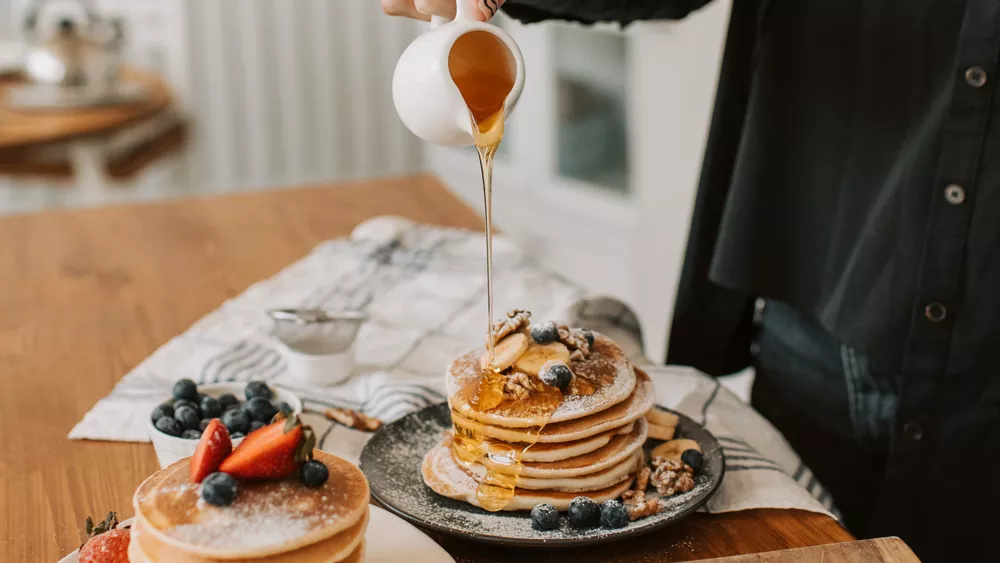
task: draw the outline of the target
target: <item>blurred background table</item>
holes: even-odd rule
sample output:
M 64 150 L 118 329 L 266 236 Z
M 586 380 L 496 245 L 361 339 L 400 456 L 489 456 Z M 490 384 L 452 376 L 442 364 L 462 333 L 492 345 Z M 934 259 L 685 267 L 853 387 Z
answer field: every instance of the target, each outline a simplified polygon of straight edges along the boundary
M 6 100 L 10 91 L 26 83 L 21 75 L 10 75 L 0 78 L 0 176 L 20 178 L 73 178 L 79 189 L 95 200 L 115 183 L 133 177 L 147 165 L 176 151 L 183 146 L 186 135 L 186 124 L 175 109 L 173 96 L 168 86 L 156 74 L 130 69 L 124 73 L 123 83 L 142 85 L 144 96 L 138 103 L 66 109 L 29 110 L 12 107 Z
M 0 294 L 0 337 L 0 428 L 5 429 L 0 450 L 0 550 L 4 561 L 55 561 L 78 546 L 84 517 L 116 509 L 123 518 L 132 515 L 131 497 L 138 484 L 158 468 L 151 444 L 68 441 L 66 435 L 74 424 L 127 372 L 164 343 L 225 301 L 304 255 L 321 241 L 348 235 L 356 224 L 381 214 L 400 215 L 422 223 L 462 228 L 482 229 L 481 218 L 430 176 L 415 176 L 303 189 L 292 189 L 0 218 L 0 236 L 8 251 L 0 254 L 0 279 L 8 280 Z M 715 515 L 698 514 L 674 526 L 640 538 L 578 550 L 508 549 L 451 538 L 435 538 L 461 562 L 566 561 L 620 562 L 681 561 L 848 541 L 853 538 L 831 518 L 817 514 L 780 510 L 759 510 Z

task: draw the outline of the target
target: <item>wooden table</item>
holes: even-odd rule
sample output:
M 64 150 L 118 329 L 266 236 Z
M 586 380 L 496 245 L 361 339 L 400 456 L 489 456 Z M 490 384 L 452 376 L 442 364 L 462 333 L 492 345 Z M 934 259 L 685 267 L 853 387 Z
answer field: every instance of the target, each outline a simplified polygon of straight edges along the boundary
M 131 68 L 123 72 L 122 82 L 140 84 L 145 88 L 146 97 L 139 103 L 65 110 L 19 110 L 2 103 L 8 89 L 27 83 L 23 77 L 16 75 L 0 78 L 0 174 L 15 177 L 76 178 L 78 184 L 95 192 L 105 189 L 114 181 L 131 177 L 146 164 L 180 148 L 186 139 L 187 126 L 175 111 L 173 95 L 163 80 L 155 74 Z M 136 132 L 137 139 L 124 150 L 111 151 L 109 142 L 115 135 L 127 131 Z
M 424 223 L 479 229 L 480 218 L 429 177 L 413 177 L 306 189 L 287 190 L 78 211 L 62 211 L 0 219 L 0 288 L 0 554 L 5 562 L 54 562 L 80 544 L 79 530 L 86 515 L 116 510 L 124 517 L 131 516 L 130 498 L 138 483 L 158 467 L 150 444 L 68 441 L 67 432 L 118 379 L 167 340 L 257 280 L 271 276 L 325 239 L 347 235 L 362 220 L 380 214 L 399 214 Z M 762 510 L 712 516 L 697 515 L 665 531 L 632 541 L 577 552 L 537 550 L 529 553 L 531 561 L 678 561 L 851 540 L 851 536 L 830 518 L 802 512 Z M 444 538 L 441 543 L 461 561 L 514 561 L 528 553 Z

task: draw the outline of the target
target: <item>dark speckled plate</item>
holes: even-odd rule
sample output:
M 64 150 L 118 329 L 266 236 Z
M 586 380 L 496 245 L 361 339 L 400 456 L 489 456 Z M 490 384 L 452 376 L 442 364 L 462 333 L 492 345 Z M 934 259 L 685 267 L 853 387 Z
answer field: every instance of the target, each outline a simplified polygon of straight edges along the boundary
M 632 522 L 624 528 L 613 530 L 603 528 L 573 529 L 564 514 L 560 519 L 560 527 L 549 532 L 532 529 L 529 511 L 491 513 L 465 503 L 438 495 L 423 483 L 420 468 L 424 454 L 440 441 L 443 433 L 452 426 L 447 404 L 442 403 L 411 414 L 384 427 L 371 438 L 361 454 L 361 467 L 369 480 L 373 497 L 386 508 L 420 527 L 491 543 L 528 546 L 557 546 L 580 545 L 612 541 L 649 532 L 681 519 L 694 512 L 706 502 L 717 489 L 723 478 L 725 463 L 722 448 L 712 434 L 681 413 L 676 437 L 693 439 L 698 442 L 703 452 L 705 464 L 692 491 L 670 497 L 664 510 L 656 515 Z

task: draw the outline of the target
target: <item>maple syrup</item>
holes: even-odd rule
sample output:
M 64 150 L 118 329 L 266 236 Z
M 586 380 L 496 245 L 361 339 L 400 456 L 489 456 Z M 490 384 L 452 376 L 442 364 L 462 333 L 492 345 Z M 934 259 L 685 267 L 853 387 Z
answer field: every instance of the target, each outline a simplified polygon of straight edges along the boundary
M 486 241 L 487 308 L 487 341 L 488 365 L 492 366 L 494 358 L 494 305 L 492 239 L 492 175 L 494 159 L 504 133 L 505 101 L 514 86 L 516 78 L 516 61 L 506 44 L 493 34 L 483 31 L 471 31 L 457 38 L 449 53 L 449 71 L 469 110 L 475 145 L 479 154 L 483 186 Z M 536 440 L 543 426 L 561 402 L 562 396 L 558 389 L 533 393 L 528 400 L 519 402 L 525 416 L 538 417 L 543 423 L 534 429 L 530 442 L 516 445 L 487 440 L 477 431 L 456 424 L 452 446 L 453 456 L 467 467 L 478 462 L 486 468 L 486 474 L 477 488 L 477 500 L 484 509 L 494 511 L 503 509 L 512 499 L 522 466 L 521 457 Z M 492 368 L 480 369 L 479 377 L 468 382 L 460 391 L 466 401 L 476 410 L 482 412 L 498 407 L 504 402 L 505 376 Z
M 492 174 L 494 158 L 504 134 L 505 102 L 516 82 L 516 61 L 506 44 L 496 36 L 486 31 L 474 30 L 457 37 L 449 53 L 449 72 L 469 110 L 473 133 L 473 140 L 479 154 L 483 185 L 487 254 L 486 268 L 487 272 L 488 323 L 487 338 L 490 362 L 494 359 L 493 315 L 492 228 Z

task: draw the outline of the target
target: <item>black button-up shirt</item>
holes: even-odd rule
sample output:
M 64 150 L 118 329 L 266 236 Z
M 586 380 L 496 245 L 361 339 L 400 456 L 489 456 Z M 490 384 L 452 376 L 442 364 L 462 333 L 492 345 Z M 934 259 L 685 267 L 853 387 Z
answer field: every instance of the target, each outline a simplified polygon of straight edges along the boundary
M 987 560 L 1000 502 L 1000 484 L 994 476 L 1000 460 L 1000 109 L 995 102 L 1000 82 L 1000 0 L 734 0 L 718 93 L 672 329 L 669 360 L 721 375 L 747 366 L 753 298 L 779 298 L 816 317 L 838 339 L 864 352 L 884 369 L 900 372 L 902 387 L 886 481 L 879 498 L 874 533 L 901 535 L 924 557 L 935 560 Z M 527 22 L 552 17 L 588 22 L 680 17 L 705 4 L 707 0 L 510 0 L 505 10 Z

